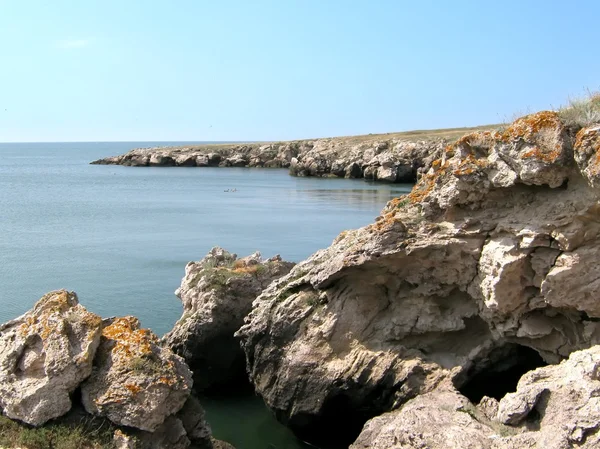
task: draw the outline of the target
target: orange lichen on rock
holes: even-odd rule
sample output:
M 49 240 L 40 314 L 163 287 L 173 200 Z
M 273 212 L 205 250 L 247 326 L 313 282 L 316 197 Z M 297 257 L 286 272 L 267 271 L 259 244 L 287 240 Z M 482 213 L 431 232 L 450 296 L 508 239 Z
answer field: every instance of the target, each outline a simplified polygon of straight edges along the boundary
M 418 203 L 427 197 L 427 196 L 433 189 L 436 183 L 436 181 L 439 175 L 437 171 L 433 174 L 428 174 L 424 175 L 414 187 L 408 196 L 412 203 Z
M 152 354 L 152 344 L 158 344 L 158 339 L 152 332 L 147 329 L 139 329 L 139 319 L 128 315 L 127 317 L 117 318 L 109 325 L 104 328 L 102 332 L 102 337 L 107 339 L 114 340 L 115 344 L 113 347 L 112 352 L 116 354 L 122 354 L 127 356 L 138 355 L 147 355 Z
M 37 302 L 33 310 L 33 315 L 28 316 L 25 320 L 19 327 L 19 333 L 24 337 L 35 334 L 39 335 L 45 346 L 47 340 L 55 333 L 59 333 L 64 327 L 63 323 L 69 310 L 79 305 L 75 295 L 64 290 L 60 290 L 46 294 Z M 80 321 L 87 325 L 90 329 L 100 327 L 102 319 L 99 316 L 84 310 L 77 316 Z
M 369 228 L 373 230 L 378 232 L 382 232 L 390 230 L 396 225 L 403 225 L 401 220 L 396 216 L 396 212 L 392 211 L 387 213 L 386 213 L 377 218 L 376 222 L 370 225 L 369 224 Z
M 135 394 L 139 393 L 142 389 L 139 385 L 131 383 L 127 383 L 123 386 L 127 389 L 133 394 Z
M 259 266 L 258 264 L 255 264 L 251 265 L 243 265 L 239 267 L 234 268 L 232 272 L 243 274 L 255 274 L 257 271 Z
M 556 145 L 558 147 L 549 151 L 542 151 L 539 147 L 535 146 L 530 149 L 521 155 L 522 159 L 534 158 L 541 161 L 549 163 L 554 163 L 561 157 L 562 153 L 560 145 Z
M 491 146 L 497 141 L 501 140 L 502 136 L 498 131 L 481 131 L 467 134 L 462 137 L 456 141 L 455 145 L 464 149 L 469 149 L 472 147 L 478 147 Z
M 563 129 L 563 125 L 557 112 L 551 111 L 542 111 L 522 117 L 513 122 L 500 136 L 504 142 L 515 139 L 521 139 L 527 142 L 534 143 L 536 135 L 542 131 L 547 130 L 557 130 L 559 131 Z
M 577 133 L 575 143 L 574 150 L 578 152 L 583 152 L 592 149 L 596 152 L 600 152 L 600 126 L 592 128 L 586 128 L 582 129 Z
M 472 154 L 468 154 L 465 158 L 461 159 L 457 167 L 453 172 L 454 175 L 459 176 L 468 175 L 488 166 L 488 161 L 485 159 L 479 159 L 475 158 Z
M 577 133 L 574 148 L 576 154 L 576 158 L 578 161 L 583 158 L 586 162 L 587 168 L 592 175 L 596 175 L 600 174 L 600 125 L 593 128 L 584 128 Z

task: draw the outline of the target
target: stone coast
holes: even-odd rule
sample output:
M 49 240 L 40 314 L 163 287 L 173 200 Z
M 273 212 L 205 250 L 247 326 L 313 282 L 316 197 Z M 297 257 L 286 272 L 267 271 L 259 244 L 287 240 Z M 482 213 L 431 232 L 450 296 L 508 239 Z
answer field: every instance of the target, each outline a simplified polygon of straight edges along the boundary
M 366 227 L 342 232 L 329 247 L 294 265 L 276 256 L 266 260 L 258 253 L 242 258 L 216 247 L 200 261 L 188 263 L 178 294 L 184 311 L 174 329 L 161 339 L 140 327 L 135 317 L 103 319 L 85 310 L 71 291 L 49 292 L 26 314 L 0 326 L 0 406 L 6 417 L 40 427 L 79 408 L 114 425 L 114 444 L 119 448 L 216 448 L 223 444 L 214 440 L 191 389 L 223 388 L 241 380 L 249 381 L 277 418 L 303 439 L 323 448 L 346 447 L 353 449 L 551 449 L 600 447 L 600 251 L 600 124 L 578 125 L 564 122 L 558 112 L 544 111 L 521 118 L 503 129 L 472 132 L 444 145 L 435 140 L 411 193 L 390 201 L 375 222 Z
M 234 144 L 223 144 L 181 147 L 164 147 L 135 149 L 125 154 L 93 161 L 92 164 L 108 165 L 168 167 L 247 167 L 286 168 L 292 176 L 335 177 L 346 178 L 363 178 L 367 180 L 394 183 L 411 183 L 416 181 L 419 172 L 428 170 L 432 161 L 438 157 L 445 146 L 469 130 L 494 128 L 492 126 L 485 127 L 452 129 L 432 131 L 421 131 L 402 133 L 266 143 Z

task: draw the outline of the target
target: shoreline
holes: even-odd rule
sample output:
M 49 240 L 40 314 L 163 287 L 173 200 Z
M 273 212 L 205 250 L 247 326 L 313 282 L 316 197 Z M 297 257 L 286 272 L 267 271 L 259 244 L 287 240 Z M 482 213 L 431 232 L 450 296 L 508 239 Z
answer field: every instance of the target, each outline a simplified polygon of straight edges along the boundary
M 414 183 L 422 172 L 429 170 L 432 161 L 438 158 L 445 147 L 466 132 L 494 129 L 499 125 L 487 125 L 478 127 L 382 134 L 372 135 L 275 142 L 267 142 L 139 148 L 117 156 L 103 158 L 90 162 L 96 165 L 117 165 L 143 167 L 240 167 L 287 168 L 292 176 L 330 177 L 360 179 L 392 183 Z

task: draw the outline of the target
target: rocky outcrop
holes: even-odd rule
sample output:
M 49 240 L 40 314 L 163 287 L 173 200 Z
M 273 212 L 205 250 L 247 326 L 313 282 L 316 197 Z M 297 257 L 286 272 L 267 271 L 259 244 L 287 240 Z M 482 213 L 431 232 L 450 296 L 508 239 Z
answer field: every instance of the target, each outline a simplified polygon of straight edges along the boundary
M 80 305 L 75 293 L 62 290 L 49 293 L 40 299 L 29 312 L 0 326 L 0 403 L 4 415 L 34 426 L 40 426 L 52 419 L 54 424 L 65 425 L 65 429 L 96 419 L 104 426 L 104 421 L 91 415 L 109 419 L 108 428 L 120 426 L 115 433 L 115 444 L 119 447 L 163 449 L 208 449 L 223 447 L 224 443 L 213 440 L 201 406 L 190 394 L 192 385 L 191 372 L 183 360 L 169 349 L 161 346 L 156 336 L 148 330 L 140 329 L 138 320 L 134 317 L 114 318 L 103 320 Z M 87 414 L 79 402 L 79 397 L 85 408 Z
M 498 437 L 492 428 L 476 419 L 475 412 L 468 399 L 451 389 L 440 388 L 440 389 L 420 396 L 410 401 L 398 411 L 387 413 L 372 419 L 365 426 L 357 440 L 349 448 L 354 449 L 401 449 L 424 448 L 447 449 L 490 449 L 493 437 Z
M 200 449 L 218 449 L 220 442 L 212 438 L 210 428 L 204 418 L 204 411 L 198 402 L 194 397 L 190 397 L 186 402 L 183 408 L 175 415 L 169 416 L 155 431 L 151 432 L 129 429 L 119 429 L 115 431 L 113 440 L 117 449 Z
M 195 386 L 197 390 L 228 385 L 233 381 L 244 381 L 245 373 L 245 359 L 238 340 L 233 336 L 235 332 L 243 323 L 244 317 L 250 312 L 253 300 L 274 280 L 288 273 L 295 264 L 282 261 L 279 255 L 265 261 L 258 252 L 247 257 L 238 259 L 236 254 L 232 254 L 221 248 L 215 247 L 201 261 L 188 263 L 185 269 L 185 275 L 176 294 L 181 300 L 183 305 L 183 316 L 164 338 L 164 342 L 176 353 L 183 357 L 194 372 Z
M 590 163 L 597 152 L 594 127 L 578 131 L 564 126 L 556 113 L 547 111 L 521 118 L 504 130 L 472 133 L 447 146 L 409 195 L 391 201 L 374 224 L 358 230 L 343 232 L 331 246 L 297 265 L 288 275 L 270 285 L 257 299 L 245 325 L 238 331 L 246 354 L 249 373 L 258 393 L 280 418 L 304 437 L 313 437 L 324 426 L 358 434 L 364 421 L 450 383 L 477 403 L 484 395 L 501 397 L 513 388 L 522 372 L 549 363 L 557 363 L 575 351 L 600 343 L 600 310 L 595 299 L 600 292 L 600 271 L 591 260 L 600 249 L 600 210 Z M 490 385 L 498 385 L 501 389 L 491 392 Z
M 576 447 L 584 449 L 600 447 L 600 403 L 598 399 L 600 392 L 600 345 L 588 349 L 572 353 L 569 358 L 558 365 L 545 367 L 526 373 L 519 382 L 516 392 L 507 394 L 499 403 L 495 401 L 495 407 L 489 408 L 494 401 L 488 398 L 475 408 L 468 399 L 447 386 L 413 399 L 397 411 L 387 413 L 371 420 L 367 423 L 351 449 L 414 449 L 428 447 L 439 449 L 518 449 L 522 448 L 557 449 Z
M 102 321 L 100 317 L 87 311 L 78 301 L 77 297 L 74 293 L 65 291 L 55 291 L 47 294 L 38 301 L 32 310 L 19 317 L 0 326 L 0 406 L 6 416 L 36 426 L 63 415 L 69 411 L 72 405 L 70 396 L 92 371 L 92 362 L 99 343 L 102 329 Z
M 92 162 L 92 164 L 109 165 L 142 166 L 251 167 L 289 168 L 290 174 L 297 176 L 305 176 L 358 178 L 393 183 L 410 183 L 415 181 L 419 170 L 428 169 L 432 161 L 438 157 L 446 144 L 446 140 L 440 139 L 414 141 L 388 137 L 366 139 L 338 138 L 319 139 L 312 141 L 279 142 L 266 144 L 251 144 L 211 147 L 189 147 L 136 149 L 119 156 L 105 158 Z
M 82 402 L 87 411 L 92 414 L 106 417 L 116 424 L 153 432 L 163 423 L 166 418 L 180 410 L 190 395 L 192 385 L 191 372 L 183 360 L 166 348 L 160 346 L 157 337 L 147 329 L 140 329 L 139 322 L 134 316 L 107 320 L 102 331 L 102 340 L 96 358 L 94 372 L 82 387 Z

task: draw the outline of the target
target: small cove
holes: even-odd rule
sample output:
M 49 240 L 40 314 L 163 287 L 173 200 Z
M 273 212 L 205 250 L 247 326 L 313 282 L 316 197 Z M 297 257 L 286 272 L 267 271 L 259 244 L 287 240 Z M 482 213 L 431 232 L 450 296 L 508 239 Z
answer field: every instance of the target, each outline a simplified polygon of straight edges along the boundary
M 285 259 L 297 262 L 329 244 L 342 230 L 356 228 L 371 223 L 388 200 L 410 190 L 410 185 L 371 184 L 360 180 L 295 178 L 288 175 L 287 170 L 232 168 L 142 168 L 88 165 L 91 160 L 122 153 L 134 147 L 154 145 L 146 143 L 70 143 L 0 144 L 0 322 L 4 322 L 26 311 L 46 292 L 60 287 L 76 291 L 83 305 L 104 317 L 130 314 L 141 318 L 142 324 L 162 336 L 181 315 L 181 306 L 172 292 L 178 287 L 188 261 L 201 259 L 211 247 L 218 245 L 243 256 L 260 249 L 265 258 L 279 253 Z M 232 441 L 238 449 L 291 448 L 309 447 L 294 439 L 288 430 L 275 421 L 260 399 L 251 395 L 203 400 L 216 437 Z

